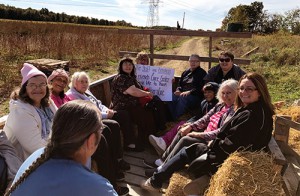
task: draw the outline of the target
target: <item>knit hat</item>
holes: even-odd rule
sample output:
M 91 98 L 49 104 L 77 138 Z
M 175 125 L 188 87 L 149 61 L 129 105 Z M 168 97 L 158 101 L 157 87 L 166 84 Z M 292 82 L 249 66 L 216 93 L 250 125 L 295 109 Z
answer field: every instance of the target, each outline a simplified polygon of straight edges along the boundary
M 69 81 L 69 77 L 67 72 L 63 69 L 55 69 L 57 70 L 53 70 L 52 73 L 48 78 L 48 83 L 50 83 L 54 78 L 59 76 L 64 77 Z
M 206 83 L 203 87 L 203 91 L 208 90 L 210 90 L 213 91 L 216 95 L 219 88 L 219 85 L 217 83 L 213 82 L 210 82 Z
M 34 66 L 33 65 L 28 63 L 24 63 L 23 66 L 23 68 L 21 69 L 22 81 L 21 85 L 22 85 L 27 82 L 31 77 L 32 79 L 32 77 L 40 75 L 45 77 L 46 81 L 47 79 L 47 78 L 45 74 L 39 70 Z

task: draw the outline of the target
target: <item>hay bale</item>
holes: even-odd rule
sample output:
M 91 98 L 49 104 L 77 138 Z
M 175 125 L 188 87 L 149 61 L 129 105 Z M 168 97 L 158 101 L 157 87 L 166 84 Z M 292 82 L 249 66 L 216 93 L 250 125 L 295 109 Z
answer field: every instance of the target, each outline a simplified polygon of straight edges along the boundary
M 252 195 L 259 196 L 281 196 L 285 195 L 282 186 L 282 179 L 278 170 L 273 163 L 273 158 L 268 154 L 264 152 L 236 152 L 231 155 L 225 161 L 212 178 L 210 182 L 210 186 L 204 195 L 209 196 L 248 196 Z
M 165 195 L 168 196 L 182 196 L 184 195 L 183 191 L 183 187 L 192 180 L 189 179 L 189 178 L 188 174 L 182 171 L 178 172 L 175 172 L 172 176 L 170 180 L 170 182 Z

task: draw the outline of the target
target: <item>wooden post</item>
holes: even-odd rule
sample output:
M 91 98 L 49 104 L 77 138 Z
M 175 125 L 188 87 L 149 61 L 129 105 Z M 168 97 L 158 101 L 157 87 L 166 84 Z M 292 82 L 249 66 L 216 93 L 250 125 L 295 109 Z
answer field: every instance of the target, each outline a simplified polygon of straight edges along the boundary
M 284 122 L 284 119 L 291 120 L 291 116 L 276 116 L 275 121 L 275 125 L 274 136 L 275 140 L 281 141 L 287 144 L 288 144 L 289 134 L 290 127 L 289 124 Z
M 150 65 L 154 65 L 154 61 L 153 57 L 154 51 L 154 35 L 152 34 L 150 34 Z
M 212 56 L 212 38 L 210 35 L 209 40 L 209 58 L 213 57 Z M 211 62 L 209 62 L 208 71 L 211 67 Z
M 104 95 L 105 99 L 104 97 L 107 106 L 109 107 L 111 103 L 111 94 L 110 85 L 109 81 L 105 81 L 103 84 Z

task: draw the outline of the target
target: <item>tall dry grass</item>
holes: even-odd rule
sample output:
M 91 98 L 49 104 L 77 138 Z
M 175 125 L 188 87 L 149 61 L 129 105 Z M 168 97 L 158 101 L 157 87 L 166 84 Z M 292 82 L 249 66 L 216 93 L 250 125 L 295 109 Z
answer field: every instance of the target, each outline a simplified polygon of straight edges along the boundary
M 21 79 L 19 71 L 24 61 L 32 59 L 43 58 L 49 58 L 67 60 L 71 61 L 71 72 L 73 67 L 84 70 L 97 68 L 101 70 L 106 69 L 110 70 L 114 70 L 119 58 L 118 52 L 121 50 L 136 51 L 145 50 L 149 48 L 149 37 L 145 35 L 118 34 L 117 28 L 107 28 L 85 25 L 81 25 L 52 23 L 6 20 L 0 20 L 0 97 L 7 98 L 13 87 L 18 85 Z M 177 43 L 183 37 L 167 36 L 154 36 L 154 45 L 158 48 L 162 48 Z M 113 67 L 112 69 L 108 69 L 108 67 Z

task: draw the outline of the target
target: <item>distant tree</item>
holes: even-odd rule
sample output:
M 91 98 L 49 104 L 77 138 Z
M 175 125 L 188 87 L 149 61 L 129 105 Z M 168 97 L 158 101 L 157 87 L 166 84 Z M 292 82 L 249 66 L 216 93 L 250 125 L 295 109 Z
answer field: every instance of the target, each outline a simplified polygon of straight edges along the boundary
M 245 31 L 254 31 L 258 28 L 260 23 L 263 19 L 262 20 L 263 13 L 263 9 L 264 7 L 262 2 L 258 2 L 256 1 L 252 3 L 250 4 L 252 5 L 241 5 L 241 4 L 235 7 L 230 9 L 226 17 L 223 19 L 221 28 L 224 30 L 227 28 L 228 23 L 242 23 Z
M 300 9 L 298 8 L 299 9 L 294 9 L 286 12 L 285 14 L 286 16 L 284 22 L 284 24 L 286 24 L 285 28 L 289 31 L 294 34 L 300 34 Z
M 43 8 L 39 11 L 31 8 L 23 9 L 5 5 L 4 4 L 0 4 L 0 18 L 7 19 L 23 20 L 42 21 L 62 22 L 69 23 L 87 24 L 98 25 L 110 25 L 112 26 L 118 24 L 116 25 L 123 26 L 132 26 L 132 24 L 127 22 L 123 20 L 115 22 L 102 19 L 99 20 L 95 18 L 91 18 L 82 16 L 67 15 L 66 13 L 55 13 L 50 11 L 46 8 Z

